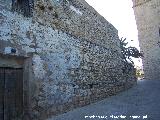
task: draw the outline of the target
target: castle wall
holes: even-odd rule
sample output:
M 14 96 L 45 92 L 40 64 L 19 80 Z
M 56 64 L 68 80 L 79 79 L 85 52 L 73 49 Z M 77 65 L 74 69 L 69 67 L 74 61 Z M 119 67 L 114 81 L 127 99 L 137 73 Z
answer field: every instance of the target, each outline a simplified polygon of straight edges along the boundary
M 89 104 L 115 94 L 121 91 L 128 89 L 136 83 L 135 70 L 131 64 L 125 62 L 122 57 L 117 30 L 109 23 L 102 18 L 95 12 L 95 16 L 91 11 L 85 10 L 93 14 L 89 17 L 88 17 L 85 23 L 80 24 L 87 15 L 84 10 L 83 13 L 86 16 L 82 16 L 82 10 L 79 10 L 74 6 L 65 9 L 59 3 L 55 3 L 49 6 L 47 2 L 43 3 L 45 4 L 35 3 L 34 17 L 27 18 L 22 15 L 15 12 L 12 12 L 0 5 L 0 53 L 4 55 L 17 56 L 23 56 L 25 65 L 25 82 L 24 82 L 26 98 L 25 102 L 27 105 L 25 109 L 29 112 L 24 115 L 29 115 L 29 119 L 40 120 L 45 120 L 47 117 L 69 111 L 69 110 Z M 10 53 L 10 48 L 16 49 L 16 53 Z M 52 10 L 57 7 L 56 12 L 50 12 L 47 10 Z M 43 7 L 39 5 L 47 5 Z M 70 24 L 66 28 L 66 24 Z
M 135 14 L 138 30 L 138 36 L 140 44 L 141 51 L 144 53 L 143 64 L 145 74 L 145 78 L 148 79 L 155 79 L 155 80 L 160 78 L 160 1 L 158 0 L 133 0 L 134 5 L 133 6 L 133 7 Z

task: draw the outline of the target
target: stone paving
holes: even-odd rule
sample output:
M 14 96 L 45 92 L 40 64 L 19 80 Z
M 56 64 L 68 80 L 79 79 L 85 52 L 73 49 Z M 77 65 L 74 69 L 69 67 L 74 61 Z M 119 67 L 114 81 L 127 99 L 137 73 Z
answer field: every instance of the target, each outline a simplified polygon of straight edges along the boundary
M 48 119 L 49 120 L 101 120 L 105 119 L 110 120 L 136 120 L 160 120 L 160 81 L 156 80 L 139 80 L 137 85 L 130 89 L 115 96 L 110 97 L 103 100 L 99 102 L 80 108 L 74 110 L 64 114 Z M 102 118 L 97 118 L 100 117 Z

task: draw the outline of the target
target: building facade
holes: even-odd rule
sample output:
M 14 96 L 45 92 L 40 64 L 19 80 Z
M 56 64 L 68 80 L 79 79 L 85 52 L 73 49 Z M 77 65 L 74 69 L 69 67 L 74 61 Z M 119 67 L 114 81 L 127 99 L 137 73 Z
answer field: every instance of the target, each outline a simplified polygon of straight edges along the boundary
M 108 22 L 83 0 L 34 0 L 24 0 L 22 3 L 22 0 L 0 0 L 0 83 L 1 87 L 0 88 L 0 119 L 5 120 L 10 118 L 32 120 L 44 120 L 51 116 L 66 112 L 75 108 L 83 106 L 102 99 L 132 87 L 136 82 L 135 71 L 132 65 L 126 62 L 125 61 L 122 56 L 118 34 L 116 28 Z
M 138 36 L 141 50 L 144 55 L 143 62 L 143 66 L 146 80 L 147 79 L 156 80 L 160 79 L 160 1 L 158 0 L 133 0 L 133 7 L 136 19 L 137 26 L 138 30 Z

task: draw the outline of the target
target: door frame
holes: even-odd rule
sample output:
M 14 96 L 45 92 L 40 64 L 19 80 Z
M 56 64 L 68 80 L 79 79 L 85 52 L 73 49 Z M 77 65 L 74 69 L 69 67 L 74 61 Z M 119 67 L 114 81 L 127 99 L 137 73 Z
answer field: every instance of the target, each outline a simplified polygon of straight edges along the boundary
M 31 99 L 30 94 L 31 92 L 29 87 L 30 85 L 30 81 L 32 78 L 32 59 L 29 57 L 10 55 L 5 55 L 0 53 L 0 67 L 5 68 L 22 68 L 23 70 L 23 89 L 22 87 L 23 93 L 23 113 L 22 117 L 25 118 L 30 118 L 30 104 Z M 4 60 L 5 61 L 7 62 L 5 64 Z M 1 62 L 2 60 L 3 62 Z

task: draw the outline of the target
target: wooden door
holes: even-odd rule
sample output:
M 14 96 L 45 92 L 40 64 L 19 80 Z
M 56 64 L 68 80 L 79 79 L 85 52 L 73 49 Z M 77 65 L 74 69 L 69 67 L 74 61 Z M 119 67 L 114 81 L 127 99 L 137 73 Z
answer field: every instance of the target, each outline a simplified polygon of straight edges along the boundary
M 0 101 L 1 105 L 0 106 L 0 116 L 2 120 L 13 120 L 17 119 L 22 115 L 23 111 L 23 70 L 19 68 L 18 69 L 12 68 L 0 68 L 0 85 L 1 83 L 0 94 L 1 99 Z

